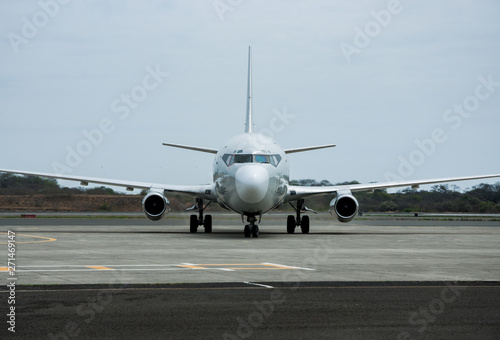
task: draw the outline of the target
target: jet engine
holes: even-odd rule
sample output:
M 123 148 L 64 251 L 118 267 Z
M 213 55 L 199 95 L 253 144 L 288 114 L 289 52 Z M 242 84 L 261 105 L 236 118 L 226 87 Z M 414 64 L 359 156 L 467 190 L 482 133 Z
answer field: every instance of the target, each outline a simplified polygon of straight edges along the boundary
M 143 210 L 147 218 L 154 221 L 160 220 L 163 216 L 166 212 L 167 214 L 170 209 L 170 203 L 166 197 L 162 193 L 156 192 L 151 192 L 145 196 L 142 202 Z
M 359 207 L 358 201 L 356 199 L 350 192 L 344 194 L 338 193 L 336 197 L 330 202 L 330 208 L 329 212 L 333 215 L 332 211 L 335 213 L 339 221 L 344 223 L 349 222 L 354 219 L 358 211 Z

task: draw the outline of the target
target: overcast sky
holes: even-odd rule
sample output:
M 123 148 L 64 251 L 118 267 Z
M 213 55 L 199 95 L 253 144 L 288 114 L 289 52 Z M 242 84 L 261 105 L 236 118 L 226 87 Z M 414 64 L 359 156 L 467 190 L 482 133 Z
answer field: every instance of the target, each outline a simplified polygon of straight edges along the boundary
M 283 148 L 335 143 L 337 148 L 290 155 L 291 179 L 326 179 L 334 183 L 343 181 L 380 182 L 392 179 L 418 179 L 500 173 L 500 2 L 494 0 L 392 1 L 273 1 L 263 0 L 131 1 L 7 0 L 0 2 L 0 168 L 5 168 L 173 184 L 203 184 L 211 182 L 213 155 L 164 147 L 160 143 L 169 142 L 218 148 L 231 137 L 243 132 L 246 103 L 247 48 L 252 45 L 253 61 L 254 112 L 257 130 L 271 134 Z M 463 182 L 462 189 L 478 182 Z

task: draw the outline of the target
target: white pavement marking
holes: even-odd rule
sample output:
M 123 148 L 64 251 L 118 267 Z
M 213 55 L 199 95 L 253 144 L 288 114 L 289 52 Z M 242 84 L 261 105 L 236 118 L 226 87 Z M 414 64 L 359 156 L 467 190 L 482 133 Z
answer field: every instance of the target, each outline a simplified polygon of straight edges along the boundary
M 258 286 L 271 289 L 275 287 L 272 286 L 261 284 L 249 282 L 242 282 L 245 284 Z
M 297 269 L 304 270 L 315 271 L 316 269 L 300 267 L 290 266 L 278 264 L 270 263 L 262 263 L 263 265 L 267 265 L 271 266 L 280 267 L 283 269 Z

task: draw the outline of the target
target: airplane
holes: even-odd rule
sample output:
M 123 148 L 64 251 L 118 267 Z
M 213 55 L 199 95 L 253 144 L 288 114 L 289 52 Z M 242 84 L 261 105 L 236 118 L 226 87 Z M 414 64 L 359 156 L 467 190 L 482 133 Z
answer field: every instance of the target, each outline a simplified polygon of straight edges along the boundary
M 190 233 L 196 233 L 201 225 L 206 233 L 212 233 L 212 216 L 203 212 L 212 202 L 241 215 L 243 224 L 248 218 L 243 231 L 245 237 L 259 237 L 259 222 L 264 214 L 289 203 L 295 211 L 295 215 L 287 215 L 286 232 L 292 235 L 298 227 L 304 235 L 310 232 L 310 221 L 308 216 L 302 214 L 313 210 L 307 208 L 304 203 L 306 198 L 322 195 L 332 196 L 329 212 L 341 222 L 347 223 L 353 220 L 359 209 L 358 202 L 352 193 L 362 191 L 409 186 L 416 189 L 421 185 L 447 182 L 500 177 L 500 174 L 392 182 L 380 183 L 339 185 L 316 187 L 307 187 L 290 185 L 289 174 L 288 154 L 336 147 L 332 144 L 288 149 L 283 149 L 270 137 L 254 131 L 252 107 L 252 65 L 251 46 L 248 50 L 247 99 L 245 131 L 229 140 L 219 150 L 210 148 L 163 142 L 164 146 L 186 149 L 215 155 L 213 167 L 213 183 L 204 185 L 172 185 L 56 174 L 3 169 L 0 172 L 76 181 L 85 186 L 91 183 L 124 187 L 129 191 L 136 189 L 149 191 L 142 201 L 143 212 L 148 219 L 157 221 L 170 211 L 170 204 L 166 196 L 170 193 L 180 193 L 193 197 L 197 204 L 187 210 L 198 212 L 190 216 Z

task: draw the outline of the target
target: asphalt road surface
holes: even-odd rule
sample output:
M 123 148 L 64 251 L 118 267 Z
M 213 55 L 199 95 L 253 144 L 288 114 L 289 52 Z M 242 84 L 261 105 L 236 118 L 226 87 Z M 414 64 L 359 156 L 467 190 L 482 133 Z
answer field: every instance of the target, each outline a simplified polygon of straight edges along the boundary
M 16 333 L 7 334 L 5 322 L 1 333 L 3 338 L 38 339 L 105 338 L 110 339 L 423 339 L 498 339 L 500 334 L 500 283 L 423 283 L 407 282 L 365 283 L 313 282 L 297 283 L 267 283 L 267 287 L 251 286 L 240 284 L 142 285 L 82 286 L 78 285 L 19 288 L 16 315 Z M 7 297 L 2 293 L 2 301 Z

